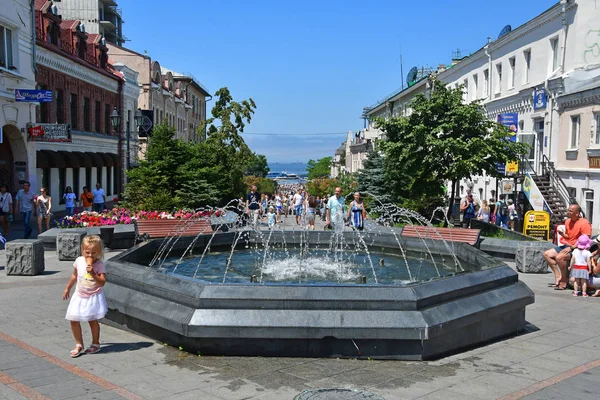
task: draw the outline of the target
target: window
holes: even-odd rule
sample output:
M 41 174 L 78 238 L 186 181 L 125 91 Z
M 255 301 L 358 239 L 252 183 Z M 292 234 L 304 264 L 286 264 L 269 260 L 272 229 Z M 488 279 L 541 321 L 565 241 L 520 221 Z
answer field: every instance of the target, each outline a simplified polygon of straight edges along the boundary
M 516 61 L 515 57 L 511 57 L 509 60 L 510 69 L 509 86 L 510 84 L 509 88 L 514 88 L 515 84 L 515 65 Z
M 96 101 L 95 104 L 95 132 L 100 133 L 102 132 L 102 127 L 101 122 L 102 124 L 101 113 L 101 105 L 100 101 Z
M 14 65 L 13 58 L 13 34 L 12 30 L 7 28 L 3 26 L 0 26 L 0 68 L 11 69 L 16 69 Z
M 42 187 L 46 188 L 47 192 L 46 192 L 49 196 L 51 192 L 51 169 L 49 168 L 45 168 L 43 169 L 42 170 L 42 177 L 41 181 L 42 183 Z
M 465 79 L 463 82 L 463 102 L 468 102 L 469 91 L 468 90 L 468 79 Z
M 85 169 L 86 175 L 85 186 L 91 191 L 93 187 L 92 184 L 91 180 L 92 176 L 92 168 L 90 167 L 86 167 L 86 171 Z
M 577 202 L 576 196 L 577 194 L 577 189 L 573 187 L 567 187 L 567 190 L 570 202 Z
M 65 120 L 64 117 L 64 92 L 61 90 L 56 90 L 55 96 L 56 104 L 56 123 L 63 124 Z
M 100 183 L 102 186 L 102 179 L 103 165 L 102 167 L 101 165 L 96 167 L 96 183 Z M 95 188 L 95 185 L 94 186 Z
M 50 25 L 48 29 L 47 39 L 50 43 L 58 46 L 59 44 L 59 30 L 55 23 L 50 23 Z
M 593 143 L 597 145 L 600 145 L 600 113 L 596 113 L 598 114 L 594 114 L 595 128 L 594 132 L 595 132 L 594 142 Z
M 551 52 L 552 69 L 551 73 L 552 72 L 558 69 L 558 56 L 559 58 L 558 51 L 558 37 L 557 37 L 550 40 Z
M 38 107 L 39 111 L 39 122 L 44 123 L 50 123 L 49 116 L 49 103 L 45 102 L 41 102 Z M 47 90 L 47 87 L 44 85 L 37 85 L 37 89 L 40 90 Z
M 78 41 L 77 48 L 77 53 L 79 57 L 85 60 L 86 59 L 86 55 L 87 47 L 85 40 L 81 39 Z
M 485 98 L 487 98 L 489 94 L 488 92 L 489 88 L 489 69 L 485 69 L 483 72 L 484 79 L 483 96 Z
M 583 192 L 583 197 L 585 201 L 585 205 L 584 210 L 586 219 L 593 225 L 593 220 L 594 190 L 584 189 Z
M 578 115 L 573 115 L 575 116 L 571 116 L 571 126 L 570 133 L 569 148 L 572 149 L 576 149 L 579 143 L 580 123 L 580 116 Z
M 106 134 L 110 134 L 111 132 L 111 125 L 110 120 L 111 108 L 109 104 L 105 104 L 105 127 L 104 131 Z
M 524 51 L 524 68 L 523 83 L 528 83 L 529 81 L 529 77 L 531 69 L 531 50 L 529 49 Z
M 502 88 L 502 64 L 500 63 L 496 65 L 496 84 L 497 84 L 496 88 L 495 93 L 498 94 L 501 92 Z
M 78 128 L 78 103 L 77 105 L 78 100 L 78 96 L 75 94 L 71 93 L 70 96 L 70 123 L 73 130 L 77 130 Z
M 83 109 L 84 116 L 83 114 L 84 120 L 84 131 L 90 132 L 91 128 L 91 120 L 90 99 L 88 98 L 84 98 L 84 111 Z
M 478 78 L 477 74 L 474 74 L 472 77 L 473 84 L 472 93 L 472 99 L 474 100 L 478 99 Z

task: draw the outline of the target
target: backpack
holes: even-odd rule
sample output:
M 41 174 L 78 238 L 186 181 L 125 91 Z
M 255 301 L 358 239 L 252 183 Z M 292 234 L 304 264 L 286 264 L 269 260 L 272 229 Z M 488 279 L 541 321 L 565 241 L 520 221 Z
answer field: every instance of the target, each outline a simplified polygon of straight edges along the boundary
M 509 215 L 509 209 L 507 203 L 503 201 L 500 207 L 500 215 L 504 217 L 508 217 Z
M 465 211 L 465 215 L 470 215 L 474 216 L 475 214 L 475 208 L 474 203 L 470 203 Z

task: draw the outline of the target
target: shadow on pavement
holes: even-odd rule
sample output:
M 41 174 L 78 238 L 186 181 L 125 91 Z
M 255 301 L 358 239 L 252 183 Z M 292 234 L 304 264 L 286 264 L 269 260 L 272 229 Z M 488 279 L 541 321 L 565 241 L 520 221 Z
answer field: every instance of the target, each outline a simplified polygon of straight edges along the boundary
M 102 353 L 116 353 L 120 352 L 133 351 L 149 347 L 154 344 L 151 342 L 138 342 L 134 343 L 103 343 L 102 348 Z

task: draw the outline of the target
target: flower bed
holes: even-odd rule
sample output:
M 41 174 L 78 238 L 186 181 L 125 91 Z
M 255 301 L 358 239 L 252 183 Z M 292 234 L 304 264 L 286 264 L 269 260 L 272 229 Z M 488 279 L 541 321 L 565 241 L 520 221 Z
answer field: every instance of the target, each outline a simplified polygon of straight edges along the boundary
M 223 210 L 206 210 L 202 211 L 184 210 L 175 211 L 174 213 L 154 211 L 139 211 L 134 213 L 125 208 L 113 208 L 102 213 L 85 211 L 71 216 L 65 216 L 59 220 L 55 221 L 58 228 L 76 228 L 100 226 L 105 226 L 121 224 L 132 224 L 133 220 L 140 219 L 156 220 L 167 219 L 195 219 L 214 216 L 218 217 L 223 214 Z

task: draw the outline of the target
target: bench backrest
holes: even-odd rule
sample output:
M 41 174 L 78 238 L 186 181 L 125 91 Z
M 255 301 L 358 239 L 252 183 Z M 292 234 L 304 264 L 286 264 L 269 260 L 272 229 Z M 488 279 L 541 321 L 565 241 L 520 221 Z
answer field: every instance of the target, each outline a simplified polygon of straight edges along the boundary
M 480 238 L 481 230 L 477 229 L 445 228 L 435 228 L 424 226 L 412 226 L 408 225 L 403 228 L 401 235 L 407 237 L 415 237 L 423 239 L 439 240 L 443 239 L 449 241 L 468 243 L 470 245 L 477 246 Z
M 159 220 L 139 219 L 135 221 L 136 233 L 137 238 L 145 235 L 151 238 L 159 238 L 176 235 L 187 236 L 195 236 L 199 234 L 205 234 L 213 232 L 210 221 L 207 217 L 197 220 Z

